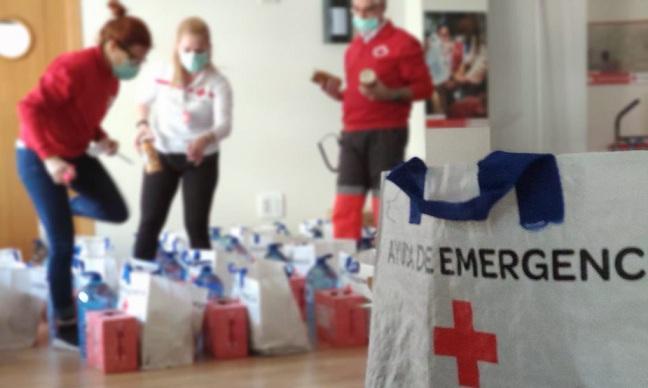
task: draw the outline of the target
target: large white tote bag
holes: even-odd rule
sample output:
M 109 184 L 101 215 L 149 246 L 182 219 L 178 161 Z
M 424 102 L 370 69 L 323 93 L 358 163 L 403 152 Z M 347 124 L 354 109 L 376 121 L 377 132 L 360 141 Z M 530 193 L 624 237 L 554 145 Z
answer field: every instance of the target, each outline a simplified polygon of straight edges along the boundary
M 143 272 L 133 271 L 120 289 L 120 308 L 137 318 L 141 323 L 140 346 L 141 367 L 145 370 L 158 369 L 189 365 L 194 362 L 194 342 L 193 331 L 196 324 L 194 302 L 196 295 L 192 290 L 193 285 L 178 282 L 159 276 Z
M 260 259 L 248 264 L 248 268 L 238 268 L 232 266 L 235 281 L 233 294 L 235 298 L 239 298 L 247 308 L 250 325 L 250 340 L 252 351 L 264 355 L 281 355 L 306 352 L 310 350 L 310 346 L 305 325 L 300 316 L 299 308 L 291 290 L 284 269 L 285 264 L 267 259 Z
M 554 156 L 496 152 L 478 164 L 428 168 L 417 158 L 401 165 L 389 174 L 383 188 L 381 223 L 366 388 L 482 387 L 507 388 L 648 387 L 648 170 L 648 152 Z

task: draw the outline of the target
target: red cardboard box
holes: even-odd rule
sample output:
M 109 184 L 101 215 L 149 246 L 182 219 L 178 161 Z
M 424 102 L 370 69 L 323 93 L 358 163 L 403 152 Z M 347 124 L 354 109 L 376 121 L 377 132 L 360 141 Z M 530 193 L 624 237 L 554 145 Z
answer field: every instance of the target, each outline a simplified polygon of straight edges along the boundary
M 365 346 L 368 344 L 368 333 L 369 311 L 363 306 L 368 302 L 365 298 L 359 295 L 353 293 L 349 288 L 345 290 L 326 290 L 317 292 L 315 298 L 315 302 L 317 326 L 317 332 L 319 340 L 327 343 L 334 347 L 342 347 Z
M 88 365 L 101 370 L 106 374 L 132 372 L 138 370 L 139 325 L 137 319 L 123 312 L 115 310 L 91 311 L 87 313 L 86 340 Z
M 206 350 L 210 354 L 216 359 L 234 359 L 247 357 L 249 353 L 248 344 L 248 319 L 246 307 L 238 301 L 228 300 L 222 300 L 217 302 L 210 302 L 207 307 L 205 315 L 204 330 L 204 338 Z

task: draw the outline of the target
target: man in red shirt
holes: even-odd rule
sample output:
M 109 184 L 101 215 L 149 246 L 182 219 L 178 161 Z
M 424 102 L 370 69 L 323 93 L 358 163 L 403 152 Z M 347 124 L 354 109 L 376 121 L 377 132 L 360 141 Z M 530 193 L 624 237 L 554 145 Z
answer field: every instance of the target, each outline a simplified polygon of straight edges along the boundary
M 353 24 L 358 33 L 347 50 L 345 57 L 346 89 L 342 89 L 339 81 L 332 76 L 321 82 L 322 89 L 332 98 L 343 103 L 343 113 L 344 129 L 342 134 L 337 193 L 333 214 L 334 234 L 336 238 L 360 239 L 361 234 L 363 210 L 367 191 L 372 191 L 374 218 L 378 221 L 380 180 L 382 172 L 392 169 L 403 160 L 408 138 L 408 121 L 413 101 L 428 99 L 432 93 L 433 87 L 420 42 L 402 29 L 398 28 L 385 18 L 386 0 L 353 0 Z

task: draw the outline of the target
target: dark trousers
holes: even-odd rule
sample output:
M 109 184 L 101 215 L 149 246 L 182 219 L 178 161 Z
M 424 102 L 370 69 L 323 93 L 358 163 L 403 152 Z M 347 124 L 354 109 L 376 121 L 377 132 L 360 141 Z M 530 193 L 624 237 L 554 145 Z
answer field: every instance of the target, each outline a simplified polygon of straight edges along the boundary
M 67 161 L 76 167 L 77 178 L 71 184 L 71 188 L 78 194 L 70 199 L 66 186 L 55 184 L 47 172 L 44 164 L 34 152 L 28 149 L 18 149 L 16 153 L 18 173 L 36 209 L 38 216 L 44 227 L 49 245 L 48 274 L 50 293 L 55 313 L 59 319 L 69 319 L 74 317 L 74 304 L 72 288 L 71 268 L 74 243 L 73 215 L 86 217 L 106 222 L 121 223 L 128 219 L 128 209 L 118 188 L 98 159 L 85 155 Z
M 210 249 L 211 245 L 209 237 L 209 216 L 218 179 L 219 163 L 219 155 L 215 154 L 205 158 L 198 167 L 188 162 L 185 154 L 160 154 L 160 159 L 163 167 L 161 172 L 150 174 L 144 174 L 140 205 L 141 211 L 141 219 L 138 229 L 134 251 L 134 257 L 146 260 L 153 260 L 156 255 L 159 236 L 166 221 L 167 215 L 181 181 L 182 187 L 185 227 L 189 235 L 191 248 L 196 249 Z
M 408 140 L 408 128 L 394 129 L 355 131 L 349 131 L 343 132 L 340 144 L 339 169 L 337 183 L 337 192 L 333 214 L 334 234 L 336 238 L 360 239 L 363 220 L 363 209 L 367 192 L 373 193 L 372 204 L 375 223 L 379 217 L 379 196 L 382 172 L 391 170 L 403 161 Z

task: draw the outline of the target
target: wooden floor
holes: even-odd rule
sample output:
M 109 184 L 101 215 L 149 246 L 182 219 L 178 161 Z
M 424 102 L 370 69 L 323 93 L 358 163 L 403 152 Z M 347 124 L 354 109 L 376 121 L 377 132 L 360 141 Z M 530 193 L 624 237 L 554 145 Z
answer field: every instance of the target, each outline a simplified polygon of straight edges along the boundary
M 359 388 L 364 386 L 364 374 L 366 359 L 366 349 L 336 350 L 327 350 L 300 356 L 265 358 L 252 358 L 236 361 L 221 362 L 205 361 L 189 367 L 149 372 L 105 376 L 98 372 L 83 367 L 78 358 L 78 353 L 48 349 L 47 347 L 16 352 L 0 352 L 0 388 L 60 388 L 87 387 L 97 388 L 108 387 L 131 388 L 200 388 L 204 387 L 215 388 L 221 387 L 230 388 Z

